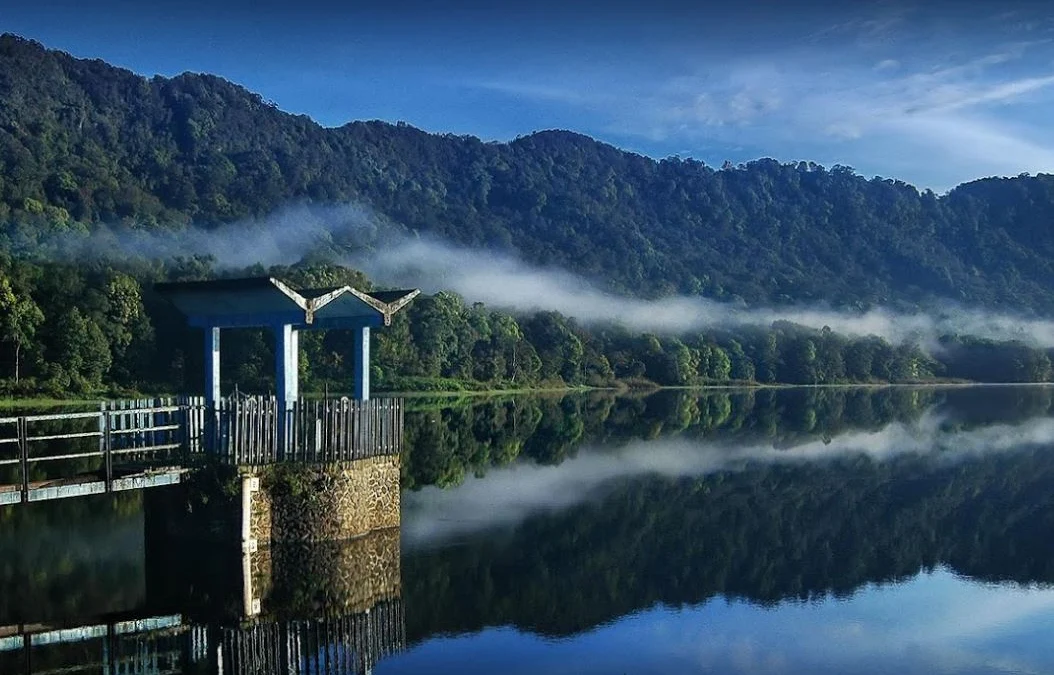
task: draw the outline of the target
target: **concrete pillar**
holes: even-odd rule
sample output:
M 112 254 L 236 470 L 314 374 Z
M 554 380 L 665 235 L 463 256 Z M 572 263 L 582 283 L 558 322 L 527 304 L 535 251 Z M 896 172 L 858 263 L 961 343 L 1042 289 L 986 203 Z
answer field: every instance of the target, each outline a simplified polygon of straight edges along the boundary
M 359 400 L 368 400 L 370 396 L 370 327 L 362 327 L 353 329 L 353 398 Z
M 276 364 L 276 393 L 280 406 L 290 410 L 298 398 L 298 333 L 289 325 L 282 325 L 274 328 L 276 340 L 275 352 Z
M 205 362 L 205 396 L 207 409 L 215 409 L 217 402 L 220 398 L 220 327 L 206 327 L 204 331 Z

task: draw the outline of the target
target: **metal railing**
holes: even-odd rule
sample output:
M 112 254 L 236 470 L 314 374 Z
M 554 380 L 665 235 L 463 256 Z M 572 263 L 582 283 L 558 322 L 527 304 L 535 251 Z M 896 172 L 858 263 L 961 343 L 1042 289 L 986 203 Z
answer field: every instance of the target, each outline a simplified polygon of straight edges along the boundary
M 18 466 L 19 484 L 0 485 L 0 492 L 21 491 L 21 501 L 28 501 L 31 487 L 62 482 L 71 478 L 68 474 L 72 462 L 76 472 L 93 475 L 103 482 L 106 493 L 112 491 L 117 480 L 127 473 L 131 465 L 141 471 L 173 458 L 181 449 L 182 409 L 172 398 L 103 402 L 98 411 L 55 413 L 0 418 L 0 470 L 12 466 Z M 118 464 L 125 468 L 121 472 L 114 468 Z
M 19 501 L 30 501 L 30 490 L 62 485 L 64 481 L 96 481 L 99 492 L 132 487 L 119 482 L 131 475 L 142 476 L 152 472 L 189 466 L 193 458 L 211 456 L 223 462 L 239 465 L 258 465 L 278 462 L 327 463 L 398 454 L 402 447 L 403 409 L 401 400 L 380 398 L 362 401 L 348 399 L 300 400 L 286 408 L 273 397 L 233 397 L 219 400 L 214 408 L 207 406 L 203 397 L 180 397 L 102 402 L 98 411 L 70 412 L 0 417 L 0 504 L 13 502 L 15 492 L 20 493 Z

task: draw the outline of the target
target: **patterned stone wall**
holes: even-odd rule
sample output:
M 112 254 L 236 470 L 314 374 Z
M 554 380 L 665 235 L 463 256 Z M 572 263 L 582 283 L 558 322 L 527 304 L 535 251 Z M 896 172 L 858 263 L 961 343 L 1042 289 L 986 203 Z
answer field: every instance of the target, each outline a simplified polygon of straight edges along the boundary
M 198 471 L 183 485 L 147 491 L 145 501 L 149 530 L 159 536 L 204 541 L 233 546 L 265 546 L 271 543 L 337 541 L 358 537 L 378 529 L 397 528 L 400 524 L 400 460 L 396 454 L 321 465 L 279 464 L 265 467 Z M 244 530 L 243 507 L 245 490 L 249 492 L 250 515 L 247 536 Z
M 360 536 L 374 530 L 398 527 L 400 523 L 399 456 L 389 455 L 359 460 L 321 465 L 277 465 L 260 472 L 260 489 L 252 493 L 252 512 L 251 531 L 258 544 L 294 542 L 337 541 Z
M 269 490 L 263 489 L 263 481 L 261 481 L 261 488 L 252 492 L 251 499 L 250 531 L 252 538 L 256 540 L 258 545 L 267 545 L 272 539 L 272 502 Z

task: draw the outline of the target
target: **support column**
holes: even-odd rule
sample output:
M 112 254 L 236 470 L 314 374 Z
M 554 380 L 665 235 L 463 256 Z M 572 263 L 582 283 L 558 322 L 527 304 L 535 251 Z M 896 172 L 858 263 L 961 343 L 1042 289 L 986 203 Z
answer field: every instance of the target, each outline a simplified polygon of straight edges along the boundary
M 276 360 L 276 394 L 280 405 L 287 409 L 291 409 L 298 398 L 298 333 L 289 325 L 283 325 L 274 328 L 276 340 L 275 356 Z
M 215 410 L 220 397 L 220 327 L 205 327 L 204 332 L 205 362 L 205 401 L 207 410 Z
M 221 428 L 219 416 L 219 410 L 221 394 L 220 387 L 220 327 L 206 326 L 204 330 L 205 366 L 205 405 L 203 413 L 203 433 L 202 446 L 209 452 L 214 452 L 221 446 L 220 437 Z
M 370 363 L 370 327 L 362 327 L 353 329 L 353 398 L 357 400 L 368 400 L 370 396 L 370 383 L 369 379 Z
M 298 397 L 298 333 L 289 324 L 274 327 L 275 337 L 275 356 L 277 408 L 279 412 L 278 424 L 279 442 L 279 458 L 284 458 L 286 452 L 294 449 L 294 439 L 296 434 L 294 416 L 294 407 Z

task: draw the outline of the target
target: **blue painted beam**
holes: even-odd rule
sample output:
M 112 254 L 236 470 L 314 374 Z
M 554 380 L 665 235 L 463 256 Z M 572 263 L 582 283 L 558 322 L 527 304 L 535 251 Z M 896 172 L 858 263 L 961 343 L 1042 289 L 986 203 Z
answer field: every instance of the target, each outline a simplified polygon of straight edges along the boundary
M 286 313 L 250 314 L 215 316 L 194 315 L 188 316 L 188 325 L 207 329 L 211 327 L 228 328 L 264 328 L 280 325 L 291 325 L 298 330 L 352 329 L 363 327 L 380 327 L 385 324 L 382 315 L 354 317 L 316 318 L 310 323 L 306 323 L 303 312 L 289 312 Z
M 375 315 L 377 316 L 325 318 L 316 317 L 312 323 L 293 323 L 298 330 L 314 330 L 347 329 L 353 330 L 365 327 L 382 327 L 384 324 L 382 315 Z
M 302 310 L 283 312 L 210 315 L 189 315 L 187 319 L 190 326 L 207 328 L 211 327 L 228 328 L 262 328 L 279 325 L 292 325 L 303 323 L 305 316 Z

